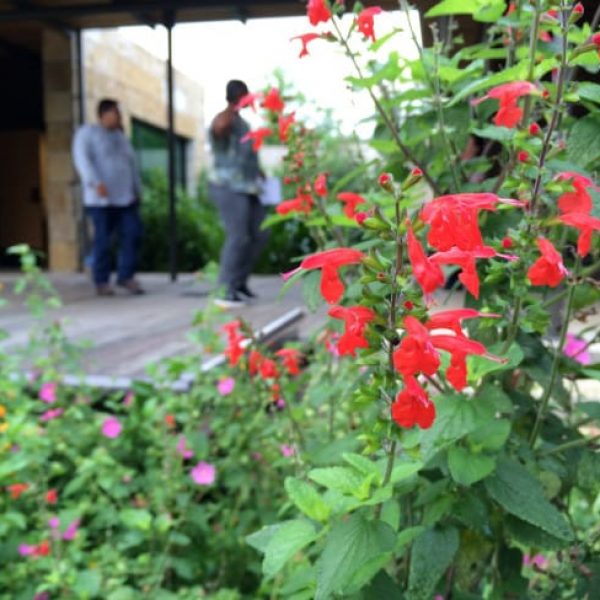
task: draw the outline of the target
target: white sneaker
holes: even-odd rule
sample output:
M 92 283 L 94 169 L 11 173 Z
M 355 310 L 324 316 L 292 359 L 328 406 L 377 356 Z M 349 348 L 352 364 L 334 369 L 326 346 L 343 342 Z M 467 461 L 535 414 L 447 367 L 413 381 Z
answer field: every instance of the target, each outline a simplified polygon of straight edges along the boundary
M 218 298 L 214 298 L 214 303 L 221 308 L 227 309 L 240 308 L 246 306 L 246 302 L 245 302 L 239 297 L 237 293 L 233 292 L 228 292 L 225 296 Z

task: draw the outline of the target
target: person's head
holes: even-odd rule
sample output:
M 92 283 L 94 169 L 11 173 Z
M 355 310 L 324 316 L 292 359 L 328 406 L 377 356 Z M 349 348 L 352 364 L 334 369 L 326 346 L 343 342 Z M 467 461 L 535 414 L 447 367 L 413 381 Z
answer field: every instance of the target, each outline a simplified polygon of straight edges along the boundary
M 116 129 L 121 128 L 121 115 L 118 103 L 116 100 L 105 98 L 98 102 L 97 113 L 100 124 L 107 129 Z
M 226 90 L 226 99 L 229 104 L 237 105 L 240 100 L 243 96 L 249 93 L 248 87 L 243 81 L 239 80 L 232 80 L 227 83 Z

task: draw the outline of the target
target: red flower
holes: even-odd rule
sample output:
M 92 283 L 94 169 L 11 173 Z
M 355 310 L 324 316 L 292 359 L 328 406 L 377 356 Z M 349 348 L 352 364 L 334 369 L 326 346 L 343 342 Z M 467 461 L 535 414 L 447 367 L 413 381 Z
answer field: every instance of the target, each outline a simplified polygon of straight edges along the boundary
M 11 498 L 15 500 L 19 498 L 28 488 L 29 490 L 29 485 L 25 483 L 17 483 L 6 486 L 11 495 Z
M 324 173 L 320 173 L 316 178 L 313 187 L 315 194 L 321 197 L 326 197 L 328 192 L 327 189 L 327 175 Z
M 600 32 L 591 36 L 591 43 L 595 45 L 598 49 L 598 54 L 600 58 Z
M 521 162 L 527 162 L 529 159 L 529 153 L 526 151 L 522 150 L 518 152 L 517 157 L 518 161 Z
M 345 203 L 344 209 L 344 213 L 348 218 L 353 219 L 356 217 L 356 206 L 359 204 L 365 203 L 366 201 L 363 197 L 355 193 L 351 192 L 342 192 L 337 195 L 337 199 Z
M 389 173 L 384 172 L 379 175 L 378 180 L 379 185 L 388 191 L 391 191 L 392 188 L 393 176 Z
M 577 14 L 578 15 L 582 15 L 584 12 L 584 8 L 582 4 L 581 3 L 577 3 L 573 8 L 573 13 Z
M 429 332 L 426 327 L 415 318 L 411 316 L 407 316 L 404 320 L 404 325 L 406 333 L 399 346 L 393 353 L 393 361 L 395 369 L 405 377 L 413 376 L 419 373 L 423 373 L 427 375 L 433 375 L 438 369 L 440 365 L 440 361 L 439 356 L 431 341 Z
M 48 541 L 44 540 L 34 548 L 33 555 L 36 556 L 48 556 L 50 553 L 50 545 Z
M 261 105 L 264 108 L 268 110 L 273 112 L 278 113 L 282 112 L 284 108 L 284 103 L 277 88 L 271 88 L 269 92 L 265 97 Z
M 577 213 L 573 212 L 561 216 L 559 219 L 564 224 L 577 228 L 580 233 L 578 238 L 577 251 L 581 257 L 585 257 L 590 252 L 591 246 L 591 240 L 593 231 L 600 231 L 600 219 L 596 218 L 584 213 Z
M 533 286 L 542 286 L 547 285 L 551 287 L 556 287 L 564 278 L 569 273 L 564 266 L 561 255 L 555 248 L 550 241 L 544 238 L 538 238 L 537 244 L 542 256 L 528 269 L 527 276 Z
M 411 171 L 410 175 L 413 177 L 421 177 L 423 176 L 423 172 L 421 168 L 417 167 L 414 167 Z
M 252 140 L 253 143 L 252 148 L 255 152 L 258 151 L 263 144 L 265 138 L 269 136 L 274 132 L 269 128 L 261 128 L 249 132 L 241 138 L 241 142 L 243 143 L 247 141 Z
M 276 210 L 277 213 L 283 215 L 293 212 L 301 212 L 307 214 L 311 211 L 314 204 L 313 197 L 309 194 L 303 193 L 299 190 L 296 198 L 284 201 L 277 205 Z
M 309 55 L 308 48 L 308 44 L 312 41 L 322 36 L 320 34 L 312 33 L 308 33 L 292 37 L 290 41 L 297 39 L 301 40 L 302 46 L 299 56 L 301 58 Z
M 325 1 L 326 0 L 308 0 L 307 13 L 310 23 L 314 26 L 321 22 L 327 22 L 331 17 L 331 13 Z
M 344 291 L 344 286 L 339 277 L 338 269 L 345 265 L 360 263 L 365 256 L 361 251 L 350 248 L 335 248 L 319 252 L 305 258 L 297 269 L 284 274 L 284 280 L 288 279 L 297 272 L 302 269 L 308 270 L 321 268 L 322 269 L 320 290 L 323 297 L 328 303 L 333 304 L 337 302 L 341 297 Z
M 413 275 L 426 296 L 432 294 L 436 289 L 444 284 L 444 275 L 440 267 L 429 260 L 421 244 L 414 235 L 412 228 L 409 225 L 407 241 L 408 249 L 408 256 L 412 267 Z
M 485 313 L 469 308 L 463 308 L 461 309 L 452 309 L 433 314 L 425 324 L 426 328 L 430 330 L 439 329 L 446 329 L 454 331 L 459 336 L 464 336 L 461 325 L 463 320 L 475 318 L 499 318 L 500 315 L 492 313 Z
M 250 106 L 255 112 L 256 108 L 254 103 L 262 98 L 262 93 L 248 93 L 241 98 L 238 102 L 235 108 L 239 110 L 248 106 Z
M 513 246 L 513 242 L 511 238 L 509 237 L 504 237 L 502 240 L 501 244 L 504 249 L 509 249 Z
M 435 418 L 435 406 L 429 398 L 427 394 L 414 377 L 407 377 L 405 380 L 405 389 L 398 393 L 394 402 L 391 406 L 391 412 L 392 418 L 400 427 L 409 428 L 418 425 L 422 430 L 431 427 Z
M 263 357 L 261 353 L 257 350 L 252 350 L 249 355 L 248 360 L 248 371 L 250 376 L 256 375 L 259 371 L 260 365 L 263 361 Z
M 295 121 L 295 113 L 292 113 L 286 116 L 280 115 L 278 120 L 279 138 L 282 143 L 288 142 L 289 130 L 291 126 Z
M 263 358 L 259 366 L 259 370 L 260 376 L 264 379 L 273 379 L 277 378 L 279 374 L 276 363 L 272 359 Z
M 244 348 L 242 344 L 244 339 L 239 330 L 241 324 L 238 319 L 222 325 L 222 330 L 227 334 L 228 340 L 228 346 L 224 352 L 224 355 L 228 357 L 231 366 L 235 366 L 239 361 L 244 352 Z
M 328 311 L 328 315 L 336 319 L 342 319 L 345 323 L 345 330 L 343 334 L 339 339 L 337 343 L 337 348 L 340 355 L 348 355 L 355 356 L 357 348 L 368 348 L 368 343 L 364 336 L 364 331 L 367 324 L 375 318 L 375 312 L 367 307 L 361 306 L 348 307 L 334 306 Z
M 356 23 L 359 31 L 367 38 L 370 38 L 374 43 L 376 40 L 374 30 L 374 16 L 383 12 L 381 8 L 377 6 L 362 9 L 357 18 Z
M 165 423 L 169 429 L 173 429 L 175 426 L 175 419 L 173 415 L 171 414 L 166 414 L 164 418 Z
M 276 354 L 280 359 L 281 357 L 284 367 L 286 368 L 289 375 L 294 376 L 300 374 L 300 370 L 299 361 L 302 355 L 300 351 L 294 348 L 284 348 L 277 351 Z
M 45 496 L 46 502 L 49 504 L 56 504 L 58 500 L 58 494 L 56 489 L 51 489 L 49 490 L 48 490 Z
M 576 172 L 565 171 L 558 174 L 555 179 L 571 181 L 574 191 L 572 192 L 565 192 L 558 200 L 558 207 L 560 212 L 564 214 L 573 212 L 582 213 L 587 213 L 591 212 L 593 205 L 592 199 L 588 191 L 588 187 L 600 192 L 600 188 L 593 183 L 590 179 Z
M 487 99 L 499 99 L 499 109 L 494 118 L 494 123 L 498 126 L 503 126 L 509 128 L 513 128 L 517 125 L 521 118 L 523 113 L 522 109 L 518 106 L 517 101 L 519 97 L 530 94 L 537 90 L 535 85 L 526 81 L 517 81 L 509 83 L 503 84 L 490 89 L 486 95 L 479 99 L 472 101 L 472 105 L 476 105 Z

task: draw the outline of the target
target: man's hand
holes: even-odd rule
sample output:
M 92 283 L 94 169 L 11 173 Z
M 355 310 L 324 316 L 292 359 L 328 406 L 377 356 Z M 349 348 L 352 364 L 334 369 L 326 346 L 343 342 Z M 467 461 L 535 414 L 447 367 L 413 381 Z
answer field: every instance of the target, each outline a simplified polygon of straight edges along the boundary
M 102 198 L 104 198 L 108 197 L 108 191 L 104 183 L 99 183 L 96 187 L 96 191 L 98 196 Z

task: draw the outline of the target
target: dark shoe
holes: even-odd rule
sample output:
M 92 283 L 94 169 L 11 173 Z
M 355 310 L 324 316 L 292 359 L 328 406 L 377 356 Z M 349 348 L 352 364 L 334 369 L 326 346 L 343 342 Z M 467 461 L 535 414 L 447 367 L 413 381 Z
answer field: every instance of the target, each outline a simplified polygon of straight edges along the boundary
M 108 284 L 100 284 L 102 285 L 97 285 L 96 290 L 98 296 L 107 297 L 116 295 L 115 294 L 115 293 L 111 286 Z
M 257 295 L 250 290 L 246 284 L 244 284 L 239 287 L 238 286 L 237 292 L 238 292 L 247 297 L 251 299 L 253 299 L 257 298 Z
M 214 299 L 214 303 L 221 308 L 228 309 L 244 307 L 246 303 L 242 300 L 236 292 L 228 292 L 222 297 Z
M 135 279 L 133 279 L 126 281 L 122 282 L 118 282 L 117 285 L 128 291 L 131 295 L 141 295 L 145 294 L 145 291 Z

